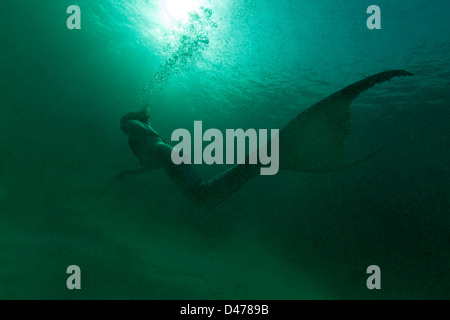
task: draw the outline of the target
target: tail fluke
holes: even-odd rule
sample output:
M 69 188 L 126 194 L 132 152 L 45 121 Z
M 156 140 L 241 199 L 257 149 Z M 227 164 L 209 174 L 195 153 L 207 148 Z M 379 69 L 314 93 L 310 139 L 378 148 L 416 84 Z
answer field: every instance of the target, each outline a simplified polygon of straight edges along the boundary
M 342 169 L 338 171 L 346 170 L 354 167 L 375 157 L 376 156 L 383 151 L 381 149 L 374 152 L 363 158 L 353 162 L 353 163 L 348 164 L 342 167 Z
M 340 93 L 348 97 L 353 100 L 359 95 L 377 84 L 385 82 L 390 80 L 395 77 L 404 76 L 413 76 L 413 74 L 407 71 L 403 70 L 394 70 L 380 73 L 369 77 L 355 83 L 341 90 Z
M 297 116 L 280 133 L 280 161 L 281 169 L 308 172 L 326 172 L 339 171 L 353 166 L 374 157 L 379 151 L 349 165 L 344 164 L 345 147 L 344 142 L 350 128 L 350 105 L 355 98 L 373 86 L 399 76 L 412 76 L 412 73 L 402 70 L 394 70 L 377 74 L 350 85 L 317 103 Z

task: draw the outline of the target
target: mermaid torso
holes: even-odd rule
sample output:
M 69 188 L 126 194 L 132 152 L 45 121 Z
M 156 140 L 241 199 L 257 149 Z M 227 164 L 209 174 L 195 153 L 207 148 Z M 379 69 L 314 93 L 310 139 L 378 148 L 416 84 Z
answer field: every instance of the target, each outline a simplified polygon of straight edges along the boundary
M 156 169 L 161 167 L 161 162 L 159 158 L 160 149 L 165 146 L 165 141 L 151 126 L 146 124 L 145 127 L 145 134 L 135 135 L 129 135 L 129 144 L 132 151 L 139 159 L 143 167 Z

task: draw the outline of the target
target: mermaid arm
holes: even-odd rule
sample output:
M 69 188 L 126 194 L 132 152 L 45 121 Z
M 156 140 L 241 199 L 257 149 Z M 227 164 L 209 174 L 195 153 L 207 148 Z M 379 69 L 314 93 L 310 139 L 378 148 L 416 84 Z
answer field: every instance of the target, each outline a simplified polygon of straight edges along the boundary
M 121 128 L 125 133 L 126 134 L 130 136 L 141 136 L 146 134 L 148 130 L 148 128 L 141 122 L 137 120 L 128 120 L 124 121 L 121 121 Z

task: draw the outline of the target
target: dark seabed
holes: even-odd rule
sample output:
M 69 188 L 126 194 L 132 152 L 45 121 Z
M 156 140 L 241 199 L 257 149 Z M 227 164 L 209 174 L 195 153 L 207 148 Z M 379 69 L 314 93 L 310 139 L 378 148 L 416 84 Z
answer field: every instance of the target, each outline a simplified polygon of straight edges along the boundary
M 69 1 L 7 1 L 1 4 L 0 99 L 0 299 L 449 299 L 450 261 L 450 139 L 449 122 L 450 34 L 448 1 L 376 0 L 382 11 L 382 30 L 368 30 L 366 9 L 374 1 L 358 0 L 345 1 L 193 0 L 177 4 L 177 0 Z M 194 120 L 202 120 L 205 128 L 282 128 L 301 111 L 345 86 L 373 74 L 392 69 L 404 69 L 416 74 L 412 77 L 397 78 L 370 89 L 355 100 L 351 107 L 352 127 L 346 143 L 349 161 L 380 148 L 384 151 L 375 158 L 347 171 L 329 174 L 312 174 L 284 171 L 275 176 L 257 177 L 215 210 L 201 210 L 188 203 L 163 170 L 113 183 L 113 175 L 138 165 L 118 124 L 121 115 L 150 103 L 154 128 L 169 141 L 172 131 L 178 128 L 192 129 Z M 188 10 L 198 10 L 202 4 L 212 9 L 212 17 L 202 16 L 194 29 L 176 23 Z M 69 291 L 66 287 L 68 265 L 79 265 L 82 271 L 82 291 Z M 368 291 L 366 268 L 371 265 L 381 266 L 382 290 Z M 66 8 L 74 3 L 81 8 L 81 30 L 68 30 Z M 221 165 L 198 168 L 206 179 L 226 168 Z

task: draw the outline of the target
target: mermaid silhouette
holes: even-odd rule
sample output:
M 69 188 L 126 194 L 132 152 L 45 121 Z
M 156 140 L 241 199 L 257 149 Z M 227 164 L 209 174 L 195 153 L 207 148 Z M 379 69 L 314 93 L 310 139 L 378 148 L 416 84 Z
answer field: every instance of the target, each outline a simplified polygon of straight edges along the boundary
M 301 172 L 323 173 L 330 172 L 337 172 L 354 166 L 375 156 L 377 152 L 349 164 L 344 164 L 344 142 L 350 128 L 350 112 L 349 108 L 353 100 L 362 93 L 376 84 L 384 82 L 399 76 L 412 76 L 412 73 L 402 70 L 394 70 L 380 73 L 357 82 L 341 90 L 319 102 L 300 114 L 280 131 L 280 169 Z M 141 165 L 139 169 L 124 171 L 118 177 L 123 178 L 130 175 L 146 173 L 156 169 L 163 168 L 175 184 L 192 203 L 200 206 L 215 207 L 227 199 L 248 181 L 260 174 L 260 165 L 251 165 L 246 162 L 235 166 L 217 175 L 207 182 L 203 181 L 192 165 L 183 164 L 175 165 L 172 161 L 171 155 L 173 147 L 166 143 L 162 137 L 151 127 L 148 111 L 145 109 L 138 112 L 132 112 L 125 115 L 121 120 L 121 128 L 128 137 L 131 150 L 138 158 Z

